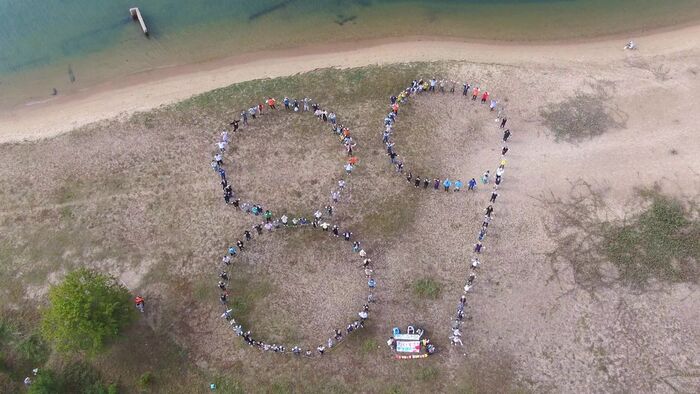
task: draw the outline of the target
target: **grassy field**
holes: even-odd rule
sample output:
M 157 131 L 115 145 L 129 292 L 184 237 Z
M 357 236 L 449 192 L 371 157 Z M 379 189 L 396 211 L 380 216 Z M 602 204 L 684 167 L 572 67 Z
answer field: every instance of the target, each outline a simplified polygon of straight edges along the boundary
M 218 134 L 240 111 L 267 96 L 311 97 L 337 113 L 340 122 L 350 127 L 358 144 L 359 168 L 349 181 L 347 198 L 336 209 L 336 221 L 349 226 L 378 261 L 416 224 L 416 214 L 430 201 L 429 193 L 407 193 L 401 177 L 395 176 L 381 147 L 381 120 L 389 99 L 415 77 L 449 72 L 450 64 L 412 64 L 347 70 L 323 70 L 279 79 L 252 81 L 216 90 L 172 106 L 137 114 L 127 120 L 106 121 L 51 140 L 0 146 L 0 285 L 3 299 L 3 325 L 22 321 L 21 335 L 5 330 L 1 377 L 7 387 L 14 387 L 38 363 L 61 373 L 72 358 L 52 352 L 33 334 L 48 285 L 58 281 L 63 273 L 82 265 L 116 274 L 130 289 L 147 297 L 149 310 L 145 318 L 105 354 L 86 360 L 104 385 L 114 384 L 121 392 L 192 392 L 206 390 L 209 382 L 218 382 L 219 392 L 351 392 L 351 391 L 403 392 L 438 387 L 453 392 L 458 387 L 439 380 L 439 365 L 448 361 L 439 357 L 423 366 L 387 364 L 382 343 L 392 315 L 390 295 L 379 308 L 388 315 L 386 324 L 371 325 L 336 348 L 330 363 L 305 362 L 251 352 L 217 321 L 216 265 L 225 246 L 241 238 L 251 219 L 222 206 L 216 178 L 208 167 Z M 313 341 L 351 318 L 365 296 L 362 272 L 348 260 L 353 258 L 348 242 L 329 240 L 316 233 L 275 234 L 255 240 L 235 266 L 232 307 L 243 322 L 249 322 L 269 340 Z M 326 204 L 328 194 L 341 173 L 346 154 L 328 128 L 310 116 L 271 114 L 234 136 L 228 158 L 229 178 L 242 198 L 263 202 L 274 212 L 308 213 L 310 209 Z M 455 279 L 433 278 L 416 284 L 406 275 L 415 263 L 410 262 L 395 273 L 379 267 L 383 287 L 378 296 L 395 289 L 411 298 L 414 294 L 425 301 L 407 304 L 429 317 L 436 304 L 442 302 L 441 287 L 455 284 Z M 406 113 L 402 133 L 408 135 L 414 128 L 419 138 L 402 140 L 400 153 L 407 155 L 418 170 L 439 174 L 441 164 L 423 153 L 432 140 L 435 143 L 451 134 L 429 136 L 419 130 L 440 126 L 419 114 Z M 474 391 L 516 387 L 510 371 L 470 383 Z M 438 327 L 443 316 L 424 319 L 427 328 Z M 415 104 L 418 111 L 433 111 L 428 101 Z M 438 106 L 450 108 L 449 100 L 439 97 Z M 394 275 L 398 279 L 393 285 L 381 275 Z M 356 365 L 352 370 L 338 370 L 343 366 Z

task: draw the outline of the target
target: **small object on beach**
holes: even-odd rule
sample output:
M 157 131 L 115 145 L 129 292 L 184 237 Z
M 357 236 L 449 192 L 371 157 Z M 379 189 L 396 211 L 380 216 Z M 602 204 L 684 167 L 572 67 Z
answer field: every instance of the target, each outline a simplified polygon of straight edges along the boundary
M 56 88 L 52 88 L 52 95 L 55 96 L 59 93 L 58 92 Z
M 149 33 L 145 23 L 145 21 L 138 7 L 134 7 L 129 9 L 130 14 L 132 18 L 133 19 L 138 21 L 144 34 L 148 37 Z
M 636 44 L 631 40 L 625 45 L 624 49 L 632 50 L 636 50 L 637 48 Z

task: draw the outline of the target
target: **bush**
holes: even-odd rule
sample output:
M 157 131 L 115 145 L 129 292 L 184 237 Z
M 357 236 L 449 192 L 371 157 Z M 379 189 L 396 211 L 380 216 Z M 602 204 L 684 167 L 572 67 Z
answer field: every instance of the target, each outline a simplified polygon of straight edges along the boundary
M 103 382 L 99 374 L 90 364 L 84 361 L 77 361 L 70 363 L 63 368 L 60 373 L 50 369 L 41 369 L 33 381 L 29 388 L 29 392 L 35 394 L 73 393 L 90 394 L 117 394 L 117 387 L 113 384 L 107 387 Z
M 53 371 L 46 369 L 42 369 L 33 380 L 32 384 L 29 387 L 28 393 L 33 394 L 53 394 L 58 393 L 63 391 L 62 386 L 60 380 Z
M 49 350 L 47 345 L 37 333 L 30 335 L 30 336 L 18 344 L 17 349 L 18 353 L 32 364 L 37 365 L 44 364 L 48 358 Z
M 41 328 L 42 334 L 61 351 L 85 351 L 89 353 L 95 353 L 102 350 L 106 341 L 116 338 L 121 330 L 134 319 L 135 313 L 130 304 L 130 296 L 126 288 L 116 282 L 113 277 L 86 269 L 80 269 L 67 275 L 63 282 L 51 288 L 49 292 L 50 306 L 44 310 Z

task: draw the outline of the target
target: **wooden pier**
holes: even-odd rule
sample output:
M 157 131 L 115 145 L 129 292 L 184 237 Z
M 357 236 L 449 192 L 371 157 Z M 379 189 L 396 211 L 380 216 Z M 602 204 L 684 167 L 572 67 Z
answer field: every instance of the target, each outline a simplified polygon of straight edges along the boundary
M 148 29 L 145 23 L 145 21 L 138 7 L 134 7 L 129 9 L 130 14 L 132 18 L 133 19 L 138 21 L 144 34 L 147 36 L 149 35 Z

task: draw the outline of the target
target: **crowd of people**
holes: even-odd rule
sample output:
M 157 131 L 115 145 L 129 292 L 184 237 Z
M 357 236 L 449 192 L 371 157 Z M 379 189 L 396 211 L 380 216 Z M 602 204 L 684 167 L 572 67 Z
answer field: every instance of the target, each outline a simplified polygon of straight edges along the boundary
M 213 170 L 219 175 L 225 203 L 240 211 L 251 214 L 261 219 L 249 230 L 245 230 L 239 240 L 226 251 L 222 258 L 217 287 L 221 290 L 219 300 L 224 309 L 221 318 L 228 322 L 236 334 L 248 344 L 263 350 L 300 356 L 321 356 L 355 330 L 362 328 L 369 315 L 370 304 L 374 301 L 374 291 L 376 283 L 373 264 L 367 253 L 349 230 L 341 230 L 340 226 L 331 222 L 335 208 L 346 188 L 346 182 L 358 162 L 355 152 L 356 145 L 348 128 L 339 123 L 334 112 L 326 110 L 308 98 L 300 100 L 284 97 L 282 101 L 284 108 L 278 108 L 276 98 L 267 97 L 263 101 L 240 112 L 240 118 L 229 122 L 230 128 L 221 132 L 211 165 Z M 329 235 L 352 243 L 352 252 L 358 254 L 368 289 L 367 300 L 357 313 L 357 318 L 342 328 L 335 329 L 327 339 L 315 347 L 288 346 L 259 340 L 235 318 L 233 308 L 229 308 L 229 291 L 232 284 L 229 272 L 237 256 L 246 250 L 253 238 L 274 230 L 307 227 L 330 233 Z M 310 113 L 321 121 L 330 125 L 331 132 L 337 135 L 349 158 L 344 165 L 345 175 L 331 192 L 329 204 L 307 216 L 275 215 L 261 204 L 250 202 L 241 202 L 228 179 L 224 166 L 224 156 L 230 143 L 230 138 L 259 120 L 269 111 L 280 111 Z M 506 128 L 507 118 L 495 99 L 488 92 L 466 82 L 462 84 L 462 96 L 480 105 L 487 105 L 488 111 L 499 111 L 496 119 L 503 132 L 500 160 L 493 181 L 491 171 L 487 170 L 481 177 L 471 177 L 466 184 L 467 190 L 475 191 L 479 183 L 483 186 L 493 184 L 490 197 L 473 250 L 467 277 L 451 327 L 449 339 L 453 345 L 463 345 L 461 330 L 469 293 L 474 285 L 481 263 L 479 256 L 485 248 L 484 242 L 494 215 L 494 207 L 503 178 L 507 162 L 505 157 L 509 149 L 507 144 L 512 132 Z M 408 182 L 417 189 L 428 189 L 460 192 L 464 186 L 460 178 L 420 176 L 406 168 L 403 160 L 395 150 L 392 135 L 399 116 L 400 105 L 406 105 L 412 96 L 429 93 L 456 94 L 457 82 L 433 79 L 415 80 L 398 95 L 390 97 L 390 110 L 384 120 L 382 140 L 386 147 L 386 153 L 398 173 L 403 174 Z
M 503 132 L 499 163 L 496 169 L 488 205 L 485 209 L 483 219 L 478 233 L 476 242 L 473 246 L 473 255 L 470 262 L 468 275 L 459 300 L 454 318 L 451 323 L 449 339 L 453 345 L 463 345 L 461 329 L 465 314 L 465 309 L 468 305 L 467 297 L 474 285 L 481 263 L 479 256 L 485 250 L 484 243 L 491 222 L 494 217 L 494 205 L 499 194 L 499 188 L 502 182 L 507 162 L 506 155 L 509 150 L 508 141 L 512 134 L 506 126 L 508 120 L 503 109 L 499 108 L 498 101 L 493 98 L 488 91 L 477 86 L 472 87 L 469 82 L 463 82 L 462 87 L 462 96 L 469 102 L 469 98 L 478 105 L 487 105 L 488 111 L 497 112 L 496 122 Z M 420 94 L 435 93 L 444 93 L 456 94 L 457 82 L 432 78 L 428 80 L 421 79 L 413 80 L 410 85 L 397 95 L 390 97 L 389 111 L 384 120 L 384 129 L 382 133 L 382 140 L 386 147 L 386 152 L 397 173 L 405 175 L 406 180 L 417 189 L 429 190 L 430 189 L 459 192 L 463 186 L 461 179 L 445 177 L 443 181 L 438 177 L 414 175 L 411 170 L 406 168 L 404 161 L 395 150 L 395 144 L 391 138 L 394 131 L 394 127 L 399 117 L 399 110 L 401 106 L 407 104 L 410 98 Z M 475 191 L 480 182 L 484 187 L 491 183 L 491 170 L 486 170 L 477 182 L 476 177 L 471 177 L 467 184 L 467 190 Z
M 245 230 L 235 244 L 230 246 L 222 257 L 217 286 L 220 291 L 219 301 L 223 308 L 221 318 L 227 321 L 237 336 L 242 337 L 247 344 L 262 350 L 299 356 L 320 356 L 339 343 L 349 334 L 356 330 L 364 327 L 365 322 L 369 317 L 370 304 L 375 301 L 374 290 L 377 284 L 374 274 L 374 265 L 360 241 L 356 240 L 353 233 L 331 222 L 335 208 L 334 204 L 338 203 L 346 189 L 346 181 L 359 161 L 354 153 L 356 145 L 348 128 L 339 123 L 334 112 L 325 110 L 318 104 L 307 98 L 300 100 L 284 97 L 282 101 L 284 109 L 278 107 L 276 99 L 268 96 L 265 100 L 240 112 L 240 118 L 229 122 L 229 128 L 221 131 L 211 165 L 212 169 L 219 175 L 225 203 L 237 210 L 251 214 L 260 219 L 249 230 Z M 257 338 L 235 318 L 229 293 L 232 286 L 230 272 L 236 258 L 248 248 L 254 237 L 260 237 L 265 233 L 277 230 L 303 227 L 311 228 L 326 232 L 333 237 L 348 242 L 353 253 L 359 256 L 361 270 L 367 283 L 368 292 L 366 301 L 357 313 L 357 318 L 342 328 L 335 329 L 331 335 L 314 349 L 309 347 L 303 348 L 299 345 L 289 346 L 282 344 L 268 343 Z M 331 132 L 337 136 L 347 152 L 348 158 L 344 166 L 345 174 L 330 193 L 330 202 L 321 209 L 318 209 L 308 216 L 274 215 L 271 210 L 264 208 L 262 204 L 250 202 L 241 202 L 228 179 L 225 167 L 224 156 L 228 149 L 232 136 L 250 126 L 253 121 L 258 122 L 267 112 L 280 110 L 291 112 L 311 113 L 321 121 L 330 125 Z

